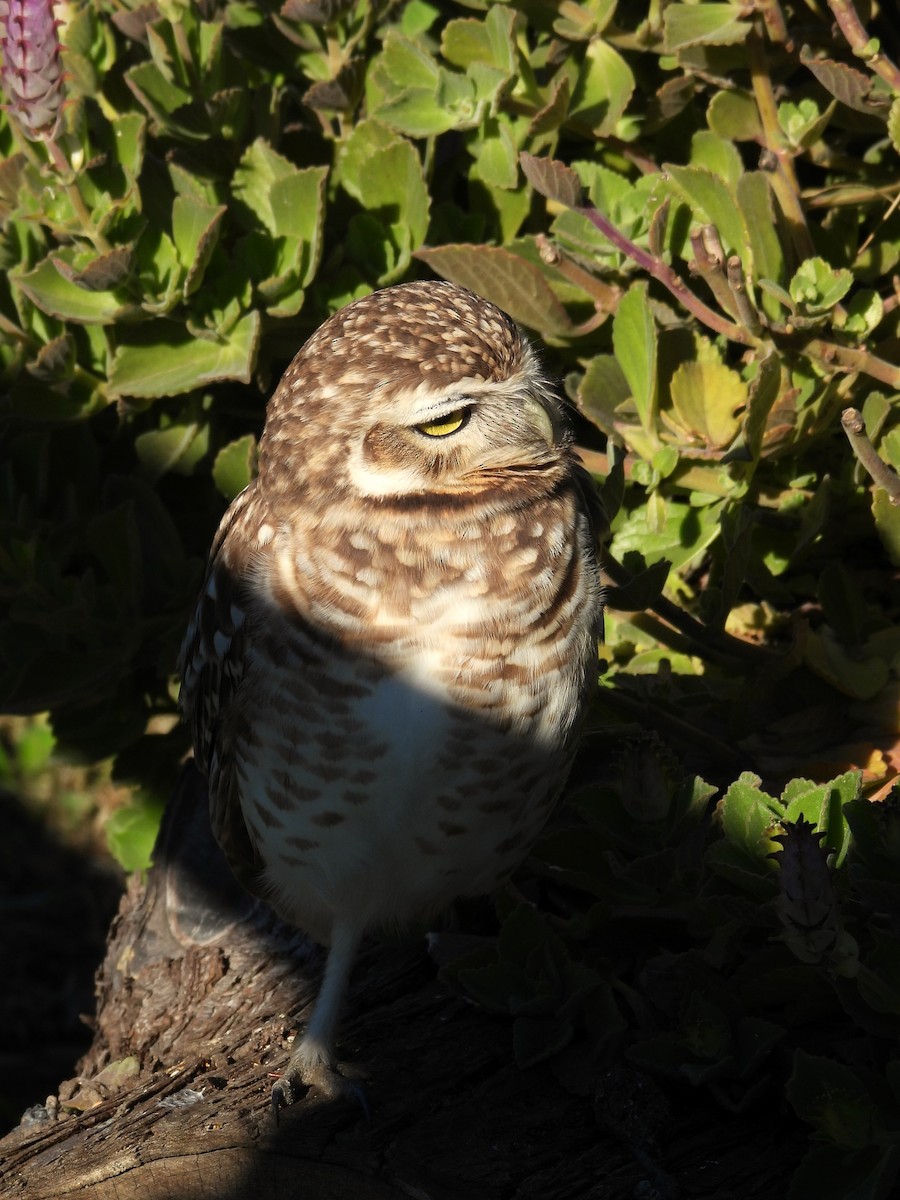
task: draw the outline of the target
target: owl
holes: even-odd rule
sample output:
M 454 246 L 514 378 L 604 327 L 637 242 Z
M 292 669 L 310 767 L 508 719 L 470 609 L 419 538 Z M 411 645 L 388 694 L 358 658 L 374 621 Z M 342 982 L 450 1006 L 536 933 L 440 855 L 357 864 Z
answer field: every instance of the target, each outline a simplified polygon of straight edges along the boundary
M 207 776 L 212 828 L 236 876 L 280 915 L 328 948 L 324 975 L 310 1020 L 272 1094 L 276 1113 L 312 1085 L 331 1096 L 348 1090 L 334 1055 L 339 1012 L 356 952 L 366 931 L 402 927 L 464 897 L 488 893 L 516 867 L 540 831 L 569 770 L 581 716 L 596 675 L 602 604 L 589 478 L 576 460 L 564 409 L 528 341 L 506 313 L 469 291 L 447 282 L 414 282 L 377 291 L 333 314 L 306 342 L 288 368 L 268 406 L 256 479 L 230 505 L 214 539 L 205 582 L 181 652 L 182 708 L 191 725 L 197 763 Z

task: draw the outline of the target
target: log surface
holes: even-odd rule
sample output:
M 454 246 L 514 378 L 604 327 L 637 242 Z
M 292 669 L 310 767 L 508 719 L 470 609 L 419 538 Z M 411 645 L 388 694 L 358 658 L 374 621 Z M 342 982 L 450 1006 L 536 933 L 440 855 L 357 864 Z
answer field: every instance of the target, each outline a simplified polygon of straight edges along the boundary
M 568 1200 L 696 1197 L 780 1198 L 800 1151 L 792 1130 L 778 1131 L 777 1117 L 734 1120 L 707 1108 L 699 1096 L 676 1110 L 652 1081 L 627 1068 L 599 1069 L 578 1096 L 563 1087 L 545 1063 L 523 1072 L 513 1062 L 510 1023 L 478 1010 L 441 983 L 420 939 L 410 945 L 372 944 L 363 949 L 353 980 L 339 1039 L 341 1056 L 365 1067 L 372 1118 L 349 1103 L 325 1101 L 312 1092 L 275 1121 L 269 1106 L 273 1076 L 289 1058 L 291 1041 L 310 1012 L 323 962 L 323 952 L 239 891 L 210 836 L 202 780 L 187 767 L 167 812 L 150 873 L 132 878 L 108 937 L 106 957 L 98 974 L 95 1040 L 75 1079 L 64 1082 L 46 1106 L 37 1106 L 0 1144 L 0 1195 L 28 1200 L 249 1200 L 261 1196 L 361 1200 Z

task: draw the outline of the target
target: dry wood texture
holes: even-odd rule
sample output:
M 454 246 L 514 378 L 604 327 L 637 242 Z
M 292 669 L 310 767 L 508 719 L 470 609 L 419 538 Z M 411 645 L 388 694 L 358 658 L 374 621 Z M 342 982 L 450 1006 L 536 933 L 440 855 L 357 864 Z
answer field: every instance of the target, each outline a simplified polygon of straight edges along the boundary
M 0 1195 L 31 1200 L 247 1200 L 259 1196 L 384 1200 L 406 1196 L 437 1200 L 535 1200 L 650 1197 L 779 1197 L 798 1148 L 769 1124 L 723 1121 L 694 1103 L 677 1114 L 651 1081 L 624 1068 L 597 1071 L 582 1098 L 563 1089 L 547 1066 L 520 1072 L 512 1062 L 510 1026 L 460 1000 L 440 982 L 421 944 L 369 946 L 357 966 L 341 1037 L 341 1053 L 365 1065 L 372 1118 L 350 1104 L 322 1102 L 312 1093 L 275 1123 L 268 1106 L 273 1072 L 278 1070 L 314 996 L 322 954 L 236 890 L 209 835 L 203 785 L 188 767 L 169 809 L 148 879 L 133 877 L 112 928 L 97 982 L 97 1035 L 76 1079 L 61 1084 L 58 1095 L 0 1142 Z

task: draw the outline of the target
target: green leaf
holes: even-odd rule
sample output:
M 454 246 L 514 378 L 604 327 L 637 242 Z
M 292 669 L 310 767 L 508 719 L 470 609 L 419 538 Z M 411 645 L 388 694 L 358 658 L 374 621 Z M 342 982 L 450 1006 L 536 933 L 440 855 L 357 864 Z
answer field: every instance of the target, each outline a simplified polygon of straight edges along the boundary
M 514 12 L 500 5 L 494 5 L 488 12 L 483 21 L 469 18 L 452 20 L 445 25 L 441 38 L 441 52 L 446 61 L 465 70 L 477 63 L 485 63 L 498 69 L 503 79 L 511 78 L 515 71 L 515 45 L 513 36 Z
M 830 683 L 841 692 L 856 699 L 869 700 L 876 696 L 887 683 L 890 673 L 889 666 L 878 653 L 850 652 L 839 642 L 831 629 L 827 625 L 807 636 L 803 648 L 803 659 L 812 671 Z
M 849 1067 L 832 1059 L 798 1050 L 795 1054 L 793 1071 L 786 1088 L 787 1098 L 798 1116 L 835 1144 L 852 1149 L 858 1149 L 871 1144 L 873 1137 L 874 1105 L 863 1080 Z
M 633 285 L 620 301 L 614 318 L 612 340 L 616 359 L 628 383 L 644 432 L 652 439 L 656 440 L 657 386 L 657 331 L 648 300 L 647 284 L 642 282 Z
M 577 400 L 579 409 L 602 430 L 608 434 L 613 432 L 617 409 L 627 401 L 632 393 L 625 375 L 616 358 L 611 355 L 602 354 L 594 356 L 589 362 L 578 387 Z
M 519 182 L 517 148 L 508 123 L 503 120 L 490 118 L 486 121 L 481 136 L 475 148 L 472 175 L 496 187 L 507 189 L 515 188 Z
M 36 776 L 47 768 L 56 745 L 56 739 L 51 727 L 44 718 L 37 718 L 23 729 L 16 740 L 15 749 L 16 766 L 23 777 Z
M 31 271 L 14 270 L 9 273 L 10 281 L 43 311 L 50 315 L 79 324 L 110 324 L 130 318 L 138 311 L 131 297 L 123 290 L 91 290 L 64 276 L 57 265 L 65 263 L 66 251 L 62 250 L 43 261 Z
M 391 79 L 405 89 L 422 88 L 433 92 L 436 88 L 440 77 L 440 68 L 436 61 L 419 42 L 403 36 L 393 30 L 389 30 L 385 39 L 382 52 L 379 58 L 379 64 Z
M 126 72 L 125 79 L 132 91 L 151 114 L 165 124 L 168 117 L 179 109 L 189 104 L 192 98 L 191 92 L 180 86 L 164 74 L 155 63 L 146 61 L 131 68 Z
M 148 477 L 154 481 L 169 472 L 184 475 L 191 474 L 199 460 L 207 453 L 209 445 L 209 423 L 192 422 L 181 424 L 173 424 L 161 429 L 145 431 L 135 439 L 135 449 Z
M 404 6 L 400 20 L 400 27 L 402 34 L 411 39 L 415 39 L 418 35 L 426 32 L 433 24 L 439 14 L 439 9 L 425 0 L 410 0 Z
M 671 563 L 662 558 L 634 576 L 626 583 L 607 588 L 607 603 L 610 608 L 626 612 L 642 612 L 652 607 L 655 602 L 659 600 L 671 569 Z
M 376 121 L 368 120 L 360 123 L 343 145 L 338 164 L 338 179 L 344 189 L 365 207 L 370 217 L 377 216 L 397 227 L 392 238 L 396 255 L 391 262 L 383 261 L 377 271 L 378 277 L 383 281 L 407 268 L 410 252 L 423 244 L 427 232 L 430 200 L 420 160 L 412 144 Z M 374 265 L 373 257 L 368 260 Z
M 737 854 L 744 868 L 756 874 L 772 875 L 773 867 L 767 863 L 768 857 L 779 848 L 767 835 L 773 823 L 781 814 L 776 799 L 761 790 L 759 777 L 745 771 L 728 789 L 716 808 L 716 815 L 727 843 Z
M 721 536 L 718 505 L 700 508 L 665 499 L 662 506 L 662 519 L 654 521 L 647 503 L 619 517 L 612 544 L 612 553 L 621 560 L 628 552 L 637 551 L 651 564 L 665 558 L 677 570 L 699 557 L 706 548 Z M 658 490 L 650 498 L 662 498 Z
M 369 114 L 398 131 L 416 137 L 427 137 L 456 128 L 472 128 L 480 124 L 484 101 L 479 99 L 478 90 L 485 87 L 492 96 L 503 80 L 503 74 L 484 64 L 473 63 L 467 76 L 441 68 L 420 44 L 391 31 L 385 40 L 383 52 L 376 59 L 368 78 Z
M 596 136 L 603 137 L 614 133 L 634 91 L 635 81 L 630 68 L 622 56 L 607 42 L 597 39 L 590 42 L 580 67 L 572 98 L 570 117 L 590 125 Z
M 870 336 L 881 322 L 884 315 L 884 305 L 880 295 L 874 290 L 865 288 L 857 291 L 852 297 L 847 305 L 843 318 L 835 323 L 843 332 L 854 336 L 858 341 L 862 341 Z
M 115 397 L 126 396 L 151 399 L 180 394 L 223 380 L 234 380 L 249 384 L 256 358 L 260 326 L 260 315 L 255 311 L 246 315 L 235 324 L 227 338 L 220 341 L 181 337 L 170 325 L 149 331 L 141 342 L 120 344 L 113 357 L 109 382 L 110 394 Z
M 457 93 L 452 100 L 423 89 L 409 89 L 395 97 L 373 106 L 373 115 L 396 131 L 416 138 L 433 137 L 451 130 L 473 128 L 479 124 L 481 113 L 476 102 L 474 84 L 462 77 L 457 84 Z
M 872 81 L 871 77 L 843 63 L 828 59 L 816 57 L 810 52 L 809 47 L 803 46 L 800 51 L 800 61 L 816 78 L 826 91 L 853 110 L 870 115 L 879 112 L 881 106 L 871 103 Z
M 208 206 L 193 198 L 176 196 L 173 205 L 172 217 L 173 239 L 179 259 L 186 270 L 183 294 L 186 298 L 195 292 L 202 282 L 204 273 L 217 243 L 223 217 L 227 210 L 226 206 Z
M 252 480 L 256 471 L 257 442 L 254 437 L 249 434 L 225 445 L 217 454 L 213 464 L 212 473 L 215 484 L 219 492 L 229 501 L 239 494 Z
M 708 130 L 700 130 L 694 134 L 691 140 L 690 166 L 708 170 L 716 177 L 725 181 L 730 189 L 735 189 L 744 171 L 744 166 L 739 152 L 731 140 L 722 138 Z
M 705 2 L 698 4 L 671 4 L 664 11 L 664 43 L 666 53 L 672 54 L 686 47 L 700 45 L 731 45 L 744 43 L 751 28 L 750 22 L 744 19 L 747 14 L 747 6 L 740 4 L 716 3 Z
M 130 872 L 148 869 L 152 861 L 152 852 L 158 832 L 164 806 L 162 802 L 139 796 L 127 806 L 116 810 L 107 820 L 104 829 L 108 846 L 111 853 L 125 870 Z
M 263 138 L 258 138 L 245 152 L 234 174 L 232 186 L 235 197 L 244 203 L 246 214 L 252 217 L 254 224 L 262 224 L 273 236 L 313 237 L 319 221 L 326 168 L 318 167 L 299 169 L 276 151 Z
M 520 155 L 520 164 L 527 179 L 538 192 L 548 198 L 570 208 L 579 208 L 583 203 L 583 190 L 581 182 L 575 171 L 561 163 L 549 158 L 538 158 L 523 151 Z
M 138 113 L 122 113 L 112 118 L 111 123 L 113 135 L 113 143 L 116 160 L 125 172 L 128 178 L 133 181 L 137 179 L 143 162 L 146 130 L 146 119 Z
M 737 373 L 720 362 L 710 361 L 689 361 L 681 364 L 672 377 L 670 385 L 672 403 L 676 420 L 692 438 L 704 441 L 711 448 L 720 449 L 730 445 L 740 429 L 740 411 L 747 403 L 747 387 Z
M 736 188 L 737 201 L 746 231 L 751 253 L 750 261 L 743 264 L 756 279 L 765 278 L 779 283 L 785 280 L 785 265 L 784 254 L 778 234 L 771 186 L 765 173 L 760 171 L 742 173 Z M 770 296 L 764 293 L 762 300 L 763 310 L 772 318 L 777 319 L 780 314 L 780 308 L 776 301 L 774 305 Z
M 735 193 L 724 179 L 704 168 L 690 166 L 684 167 L 667 164 L 665 169 L 677 192 L 691 208 L 695 222 L 714 225 L 722 240 L 726 252 L 738 254 L 744 262 L 748 258 L 748 249 L 745 233 Z
M 789 145 L 796 150 L 806 149 L 817 142 L 828 125 L 835 108 L 834 102 L 828 105 L 824 112 L 820 112 L 817 102 L 810 98 L 803 98 L 796 104 L 785 102 L 778 105 L 779 123 L 787 138 Z
M 832 268 L 822 257 L 813 257 L 803 261 L 790 281 L 789 290 L 792 299 L 802 311 L 812 314 L 824 313 L 835 306 L 848 292 L 853 282 L 853 276 L 849 270 Z
M 707 110 L 707 121 L 714 133 L 723 138 L 735 141 L 757 141 L 763 138 L 763 129 L 757 105 L 752 93 L 736 89 L 716 92 L 713 96 Z
M 293 171 L 274 180 L 269 191 L 273 231 L 277 236 L 292 237 L 318 248 L 323 214 L 325 186 L 328 172 L 327 167 L 310 167 Z M 318 251 L 312 262 L 318 263 Z M 305 282 L 311 282 L 311 276 L 307 275 Z
M 340 177 L 346 190 L 364 202 L 368 211 L 353 219 L 352 225 L 365 233 L 354 241 L 354 253 L 382 283 L 389 281 L 408 268 L 411 252 L 423 243 L 428 227 L 429 197 L 419 158 L 414 148 L 407 140 L 395 137 L 389 144 L 364 156 L 357 155 L 358 177 L 345 167 Z
M 771 352 L 757 362 L 756 374 L 751 380 L 747 389 L 747 401 L 742 420 L 741 432 L 749 454 L 752 461 L 758 459 L 762 446 L 767 420 L 780 394 L 782 381 L 782 367 L 780 358 L 775 352 Z

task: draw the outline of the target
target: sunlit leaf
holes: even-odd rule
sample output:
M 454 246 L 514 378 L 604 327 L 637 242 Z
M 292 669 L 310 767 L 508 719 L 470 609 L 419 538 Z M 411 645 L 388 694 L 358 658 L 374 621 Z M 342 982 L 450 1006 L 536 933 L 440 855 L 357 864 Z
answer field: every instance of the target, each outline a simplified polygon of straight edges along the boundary
M 219 340 L 177 337 L 168 326 L 158 330 L 159 340 L 120 344 L 114 355 L 110 372 L 110 391 L 112 395 L 152 399 L 187 392 L 216 381 L 227 380 L 249 383 L 257 351 L 260 321 L 259 314 L 254 311 L 236 323 L 227 339 Z
M 676 3 L 666 7 L 664 19 L 665 47 L 667 53 L 673 53 L 684 47 L 702 44 L 715 45 L 727 45 L 744 42 L 751 25 L 746 19 L 747 9 L 743 4 L 715 3 L 707 2 L 695 5 Z
M 724 448 L 732 442 L 740 427 L 740 412 L 747 403 L 747 387 L 736 372 L 718 362 L 698 362 L 682 363 L 672 377 L 670 388 L 675 418 L 689 435 L 703 441 L 712 448 Z
M 613 346 L 617 362 L 629 385 L 644 430 L 649 434 L 654 431 L 657 400 L 657 337 L 655 324 L 648 302 L 646 284 L 635 284 L 621 299 L 613 323 Z

